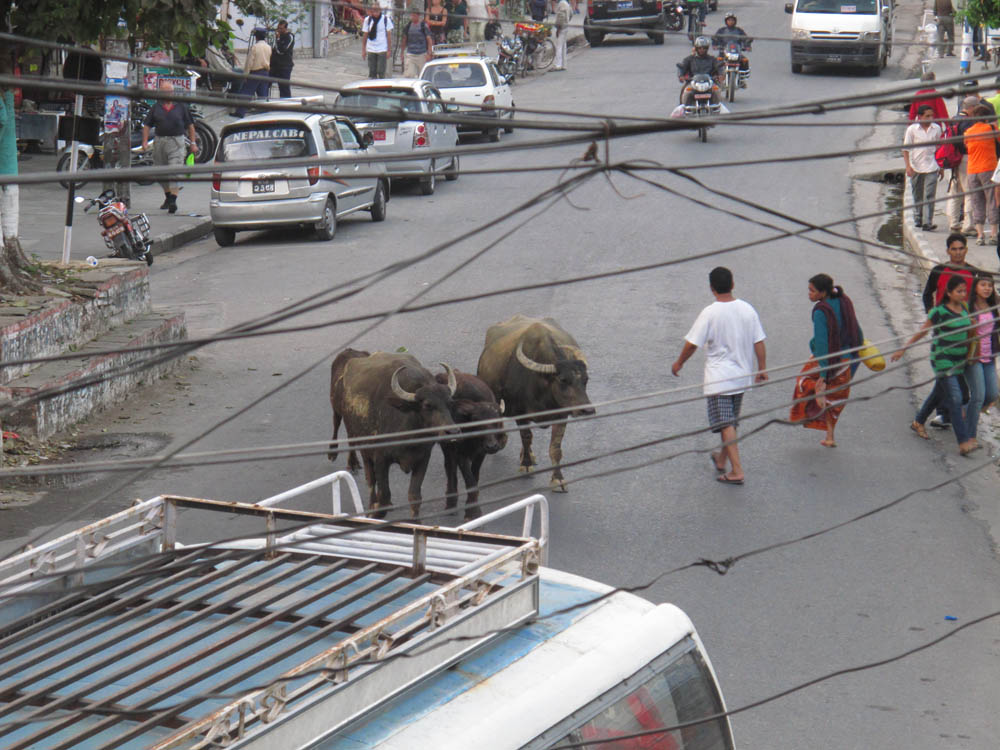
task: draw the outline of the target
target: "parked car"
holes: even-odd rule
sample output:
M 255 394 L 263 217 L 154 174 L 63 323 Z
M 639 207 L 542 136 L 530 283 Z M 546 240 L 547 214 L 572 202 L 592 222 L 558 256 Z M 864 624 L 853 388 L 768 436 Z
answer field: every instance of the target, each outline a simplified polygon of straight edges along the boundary
M 459 132 L 480 132 L 494 142 L 499 141 L 501 127 L 508 133 L 513 132 L 513 122 L 515 108 L 511 86 L 499 74 L 493 61 L 484 56 L 473 54 L 456 55 L 447 57 L 435 58 L 425 64 L 420 77 L 437 87 L 447 103 L 457 105 L 457 112 L 464 117 L 483 118 L 482 127 L 478 123 L 458 124 Z
M 398 120 L 371 116 L 350 115 L 361 135 L 370 134 L 380 154 L 411 155 L 412 159 L 386 162 L 386 168 L 392 179 L 417 179 L 422 195 L 434 194 L 436 183 L 436 172 L 441 171 L 443 164 L 421 153 L 437 149 L 453 149 L 458 143 L 457 127 L 453 124 L 426 120 L 424 114 L 444 115 L 446 106 L 438 89 L 423 79 L 393 78 L 363 80 L 349 84 L 342 89 L 337 101 L 337 106 L 383 110 L 398 115 L 404 111 L 408 119 Z M 457 180 L 459 172 L 459 156 L 454 154 L 446 163 L 445 176 L 447 180 Z M 413 97 L 413 100 L 400 100 L 398 96 Z
M 661 2 L 657 0 L 587 0 L 587 14 L 584 19 L 583 29 L 585 38 L 591 47 L 599 46 L 607 34 L 617 33 L 634 34 L 637 28 L 645 30 L 648 38 L 658 45 L 663 44 L 666 24 Z
M 363 137 L 348 118 L 320 114 L 272 112 L 252 115 L 223 127 L 215 159 L 219 171 L 214 173 L 210 201 L 210 213 L 217 242 L 224 247 L 233 243 L 236 231 L 261 229 L 285 225 L 312 224 L 319 240 L 331 240 L 334 236 L 339 220 L 354 212 L 369 211 L 374 221 L 384 221 L 389 193 L 389 179 L 383 163 L 363 161 L 376 153 L 371 136 Z M 269 166 L 268 161 L 315 156 L 316 166 Z M 242 166 L 237 170 L 226 169 L 227 162 L 258 162 L 253 166 Z M 339 165 L 336 160 L 358 157 L 362 160 Z

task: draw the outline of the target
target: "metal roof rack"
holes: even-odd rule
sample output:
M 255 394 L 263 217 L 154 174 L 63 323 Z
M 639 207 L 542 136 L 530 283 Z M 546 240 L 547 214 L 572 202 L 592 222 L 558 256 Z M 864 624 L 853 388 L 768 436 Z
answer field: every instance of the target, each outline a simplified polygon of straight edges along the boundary
M 323 736 L 495 638 L 496 630 L 515 626 L 538 612 L 538 566 L 543 560 L 548 521 L 546 500 L 539 494 L 455 529 L 347 517 L 340 512 L 340 484 L 346 481 L 355 508 L 361 507 L 353 477 L 341 471 L 254 504 L 161 495 L 0 563 L 0 748 L 15 750 L 181 748 L 284 748 Z M 176 541 L 179 514 L 185 527 L 225 517 L 237 536 L 249 522 L 258 538 L 230 544 L 185 546 Z M 525 536 L 539 508 L 542 539 L 483 533 L 470 528 L 512 512 L 525 511 Z M 334 514 L 281 509 L 278 503 L 331 486 Z
M 439 57 L 487 57 L 485 42 L 478 42 L 474 44 L 470 43 L 444 43 L 432 45 L 432 56 L 436 58 Z

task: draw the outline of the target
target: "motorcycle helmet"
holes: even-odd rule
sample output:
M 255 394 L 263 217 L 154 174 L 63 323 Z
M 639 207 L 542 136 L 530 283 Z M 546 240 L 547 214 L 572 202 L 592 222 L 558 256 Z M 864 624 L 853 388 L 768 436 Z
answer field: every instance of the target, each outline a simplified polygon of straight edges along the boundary
M 696 49 L 703 48 L 707 50 L 710 46 L 710 40 L 705 36 L 698 36 L 694 42 L 694 48 Z
M 731 17 L 735 22 L 737 21 L 737 17 L 735 13 L 730 12 L 725 15 L 724 21 L 727 22 Z

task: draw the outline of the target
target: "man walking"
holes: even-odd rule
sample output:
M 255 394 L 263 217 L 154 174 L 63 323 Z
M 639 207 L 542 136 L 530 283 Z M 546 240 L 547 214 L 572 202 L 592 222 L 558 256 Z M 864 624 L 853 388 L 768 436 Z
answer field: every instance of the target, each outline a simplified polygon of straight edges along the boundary
M 955 56 L 954 51 L 955 34 L 954 23 L 954 8 L 951 0 L 935 0 L 934 4 L 937 21 L 937 28 L 938 52 L 939 56 Z
M 743 393 L 754 383 L 767 381 L 765 335 L 757 313 L 750 304 L 733 296 L 733 274 L 727 267 L 716 267 L 709 274 L 710 289 L 717 301 L 702 310 L 687 335 L 681 353 L 670 369 L 674 376 L 678 376 L 683 365 L 699 347 L 705 347 L 704 394 L 707 399 L 708 418 L 712 432 L 721 433 L 721 451 L 710 454 L 718 474 L 717 481 L 726 484 L 742 485 L 746 481 L 737 443 L 737 429 Z M 757 363 L 757 373 L 754 377 L 754 356 Z
M 470 43 L 474 44 L 485 41 L 485 28 L 488 18 L 488 13 L 486 0 L 468 0 L 467 4 L 468 12 L 467 26 Z
M 290 80 L 294 65 L 293 54 L 295 42 L 295 36 L 288 28 L 288 22 L 283 19 L 278 22 L 276 29 L 276 37 L 270 60 L 270 76 Z M 280 98 L 291 98 L 290 84 L 286 83 L 278 84 Z
M 933 122 L 935 109 L 930 105 L 920 105 L 917 120 L 907 128 L 904 137 L 904 145 L 902 151 L 907 176 L 910 180 L 915 226 L 924 230 L 932 230 L 937 227 L 933 222 L 934 204 L 937 182 L 943 175 L 943 170 L 939 167 L 935 158 L 935 152 L 942 134 L 942 126 Z M 921 216 L 926 216 L 926 221 L 921 220 Z
M 156 130 L 153 154 L 154 164 L 183 166 L 186 156 L 185 131 L 190 142 L 191 151 L 197 154 L 197 147 L 193 119 L 185 104 L 168 100 L 158 101 L 150 110 L 144 123 L 142 133 L 142 149 L 146 152 L 151 128 Z M 168 210 L 170 214 L 176 213 L 179 189 L 176 179 L 163 178 L 160 182 L 165 194 L 165 199 L 160 208 Z M 175 90 L 171 81 L 162 81 L 159 89 L 169 95 Z
M 572 13 L 572 9 L 568 0 L 559 0 L 556 6 L 555 19 L 555 46 L 554 71 L 565 71 L 566 56 L 570 17 Z
M 425 62 L 431 60 L 433 41 L 430 28 L 419 11 L 415 9 L 410 12 L 410 20 L 403 30 L 405 42 L 403 54 L 403 78 L 419 78 Z
M 957 149 L 964 155 L 957 170 L 953 170 L 953 176 L 949 188 L 948 212 L 950 231 L 962 233 L 966 236 L 976 236 L 976 231 L 973 225 L 972 196 L 967 192 L 968 182 L 966 149 L 963 140 L 955 143 Z M 972 111 L 979 103 L 978 97 L 970 95 L 963 99 L 953 121 L 954 131 L 957 136 L 964 136 L 965 131 L 977 121 L 972 118 Z
M 391 47 L 391 31 L 394 27 L 390 18 L 382 13 L 381 7 L 377 4 L 373 4 L 362 26 L 362 59 L 368 61 L 369 79 L 382 79 L 386 77 L 387 65 L 387 54 Z
M 240 95 L 246 97 L 255 96 L 266 99 L 269 93 L 270 85 L 266 79 L 269 73 L 272 50 L 266 39 L 266 29 L 256 28 L 253 33 L 255 41 L 252 46 L 248 48 L 244 70 L 248 75 L 243 85 Z M 231 116 L 240 117 L 245 116 L 247 109 L 245 105 L 241 105 Z

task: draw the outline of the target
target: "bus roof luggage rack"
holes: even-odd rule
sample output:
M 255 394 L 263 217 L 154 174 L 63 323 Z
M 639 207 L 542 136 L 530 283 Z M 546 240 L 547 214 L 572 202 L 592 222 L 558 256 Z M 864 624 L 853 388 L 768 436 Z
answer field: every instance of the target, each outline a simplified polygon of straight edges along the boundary
M 0 563 L 0 748 L 7 750 L 106 750 L 297 747 L 331 732 L 515 626 L 537 614 L 541 540 L 411 524 L 386 525 L 374 520 L 276 508 L 278 502 L 333 483 L 336 511 L 343 471 L 259 503 L 249 504 L 162 495 Z M 183 546 L 176 541 L 177 517 L 182 509 L 185 528 L 210 520 L 250 519 L 258 537 L 228 544 Z M 538 495 L 514 505 L 527 513 L 539 506 L 542 526 L 547 533 L 547 507 Z

